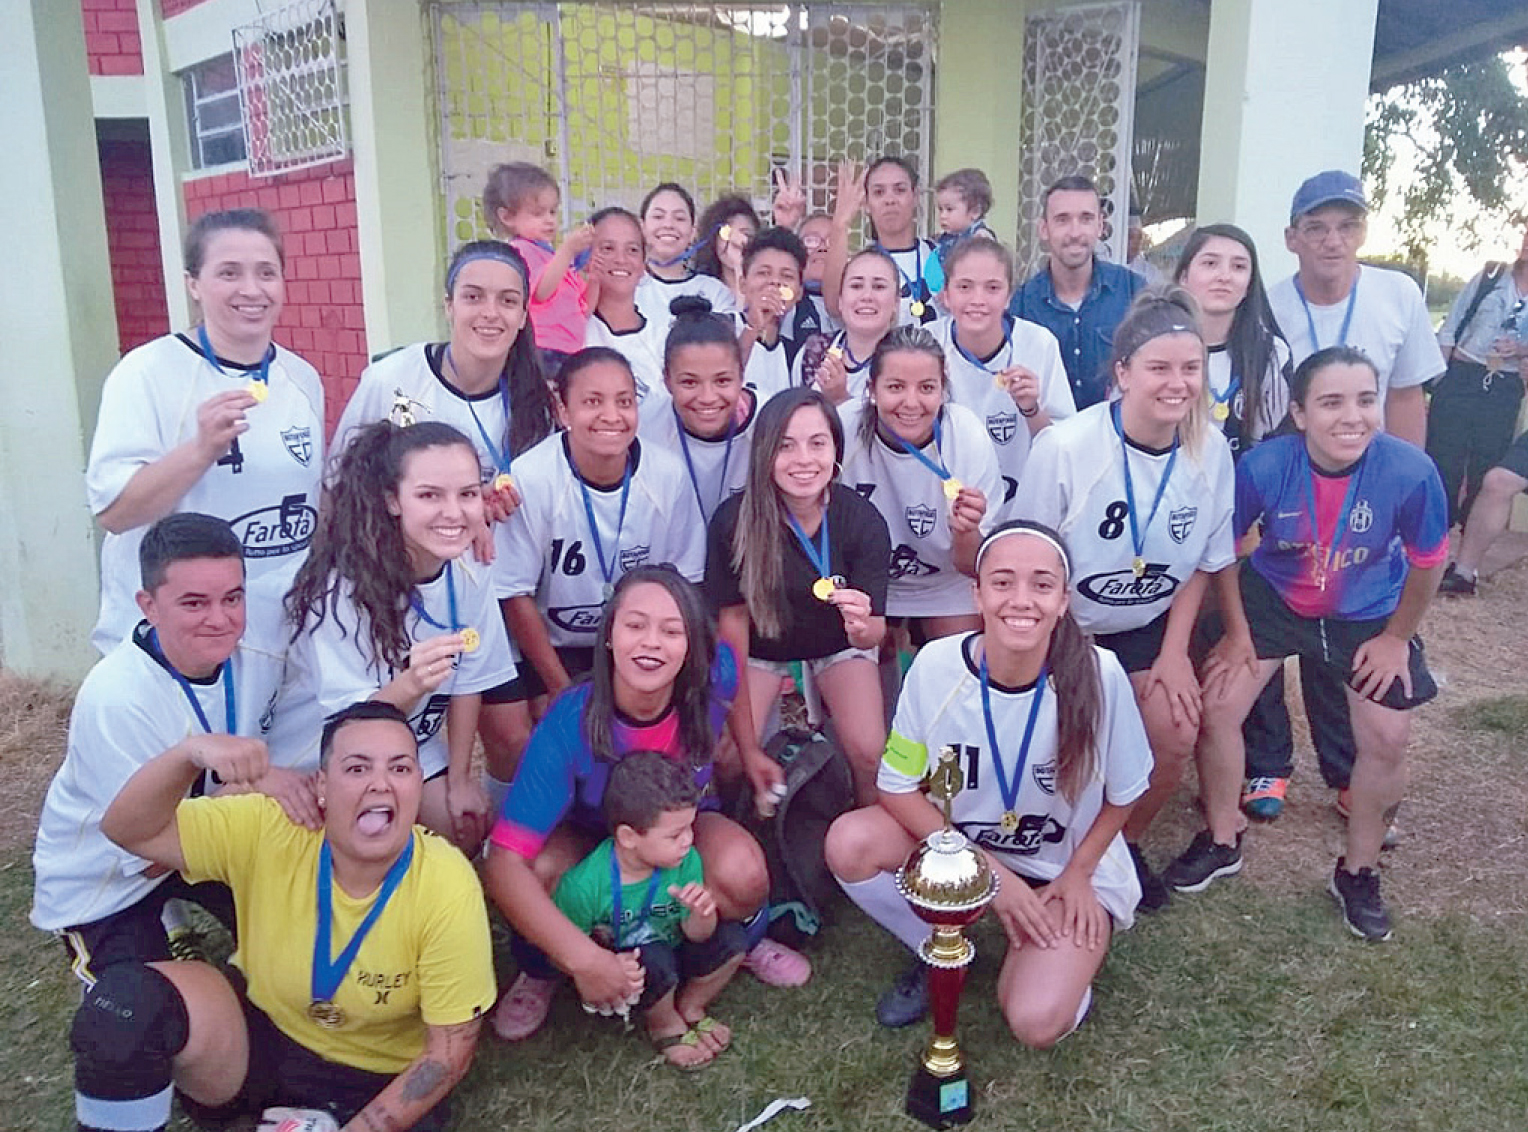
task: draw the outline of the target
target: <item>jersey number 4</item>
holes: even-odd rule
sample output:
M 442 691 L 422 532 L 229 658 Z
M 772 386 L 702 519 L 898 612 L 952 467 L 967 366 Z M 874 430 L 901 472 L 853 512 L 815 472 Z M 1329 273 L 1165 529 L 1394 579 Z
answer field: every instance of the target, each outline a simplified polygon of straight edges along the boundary
M 587 559 L 582 549 L 582 541 L 577 539 L 568 544 L 563 538 L 553 539 L 551 547 L 552 552 L 550 568 L 554 574 L 560 567 L 563 573 L 568 576 L 582 575 L 587 566 Z M 563 552 L 566 543 L 566 553 Z

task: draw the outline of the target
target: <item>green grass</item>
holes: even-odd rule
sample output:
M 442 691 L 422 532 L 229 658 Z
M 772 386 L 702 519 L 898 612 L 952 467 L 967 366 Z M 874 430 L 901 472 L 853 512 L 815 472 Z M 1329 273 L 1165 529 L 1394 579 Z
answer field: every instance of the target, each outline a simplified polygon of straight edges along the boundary
M 1081 1031 L 1047 1054 L 1025 1051 L 1007 1035 L 990 994 L 1002 943 L 992 923 L 977 928 L 978 955 L 963 1004 L 960 1034 L 970 1061 L 980 1129 L 1160 1132 L 1345 1132 L 1491 1132 L 1521 1129 L 1528 1113 L 1528 1011 L 1523 1004 L 1528 933 L 1520 923 L 1487 927 L 1459 918 L 1400 920 L 1393 943 L 1370 947 L 1348 936 L 1314 874 L 1306 896 L 1275 903 L 1244 880 L 1190 899 L 1121 936 L 1098 985 L 1093 1014 Z M 735 1048 L 701 1073 L 685 1076 L 661 1066 L 640 1037 L 583 1014 L 569 995 L 560 995 L 546 1031 L 514 1048 L 487 1038 L 457 1100 L 459 1132 L 512 1129 L 729 1132 L 776 1096 L 809 1096 L 813 1108 L 776 1117 L 769 1132 L 919 1128 L 901 1114 L 903 1088 L 927 1031 L 881 1031 L 870 1016 L 872 999 L 904 962 L 899 949 L 850 910 L 815 951 L 816 977 L 801 991 L 770 990 L 743 975 L 716 1008 L 737 1030 Z M 24 858 L 0 868 L 0 1075 L 0 1127 L 25 1132 L 70 1128 L 70 1069 L 65 1037 L 75 994 L 60 947 L 25 924 L 32 876 Z
M 1528 695 L 1508 695 L 1473 701 L 1454 709 L 1451 714 L 1455 724 L 1464 730 L 1493 732 L 1517 739 L 1528 737 Z

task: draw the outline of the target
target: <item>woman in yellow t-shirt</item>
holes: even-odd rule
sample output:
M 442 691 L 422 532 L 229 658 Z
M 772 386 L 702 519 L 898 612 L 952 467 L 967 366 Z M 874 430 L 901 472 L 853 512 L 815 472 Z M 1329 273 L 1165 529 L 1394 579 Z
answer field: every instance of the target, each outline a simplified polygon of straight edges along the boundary
M 391 705 L 370 700 L 337 712 L 323 727 L 319 791 L 325 827 L 317 832 L 293 825 L 270 799 L 252 794 L 185 800 L 186 788 L 206 770 L 236 789 L 260 778 L 269 758 L 258 740 L 224 735 L 194 735 L 143 766 L 125 785 L 102 818 L 102 831 L 128 853 L 189 877 L 218 878 L 234 892 L 239 944 L 229 969 L 187 962 L 114 965 L 88 990 L 72 1028 L 80 1128 L 164 1128 L 175 1091 L 191 1118 L 212 1125 L 277 1106 L 323 1111 L 341 1128 L 443 1129 L 448 1118 L 447 1096 L 471 1063 L 482 1015 L 495 999 L 486 911 L 472 867 L 451 844 L 415 826 L 422 786 L 415 740 L 405 718 Z

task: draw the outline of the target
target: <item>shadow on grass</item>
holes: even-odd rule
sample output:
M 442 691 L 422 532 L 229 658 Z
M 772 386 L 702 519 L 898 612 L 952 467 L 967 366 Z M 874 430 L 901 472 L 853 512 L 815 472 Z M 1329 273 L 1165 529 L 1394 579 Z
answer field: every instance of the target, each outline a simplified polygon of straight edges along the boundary
M 1404 1130 L 1491 1132 L 1521 1127 L 1528 1100 L 1522 1053 L 1528 1046 L 1528 1012 L 1522 1008 L 1525 932 L 1492 930 L 1460 918 L 1401 920 L 1393 943 L 1371 947 L 1349 938 L 1314 877 L 1307 896 L 1275 901 L 1242 882 L 1177 902 L 1170 911 L 1121 936 L 1101 978 L 1093 1014 L 1079 1032 L 1049 1054 L 1025 1051 L 1009 1038 L 991 996 L 1003 942 L 993 923 L 976 931 L 979 953 L 962 1007 L 961 1038 L 971 1064 L 980 1128 L 1224 1132 Z M 769 1131 L 917 1129 L 901 1112 L 903 1089 L 927 1031 L 881 1031 L 871 1017 L 872 1000 L 905 962 L 898 947 L 847 909 L 814 955 L 817 975 L 800 991 L 772 990 L 743 975 L 718 1003 L 717 1014 L 737 1028 L 736 1047 L 700 1074 L 683 1076 L 658 1064 L 641 1036 L 583 1014 L 569 993 L 561 993 L 543 1033 L 513 1048 L 487 1037 L 457 1098 L 458 1131 L 729 1132 L 776 1096 L 810 1096 L 811 1110 L 779 1116 Z M 32 876 L 24 859 L 0 867 L 0 980 L 0 1125 L 18 1132 L 51 1132 L 72 1127 L 67 1029 L 76 994 L 59 946 L 25 924 Z

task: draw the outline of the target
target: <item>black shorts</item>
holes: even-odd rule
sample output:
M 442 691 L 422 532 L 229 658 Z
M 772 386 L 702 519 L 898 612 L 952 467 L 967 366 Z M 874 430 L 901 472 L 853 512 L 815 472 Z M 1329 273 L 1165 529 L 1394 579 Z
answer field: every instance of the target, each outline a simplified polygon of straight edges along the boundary
M 518 663 L 518 670 L 515 678 L 483 693 L 483 702 L 492 704 L 528 701 L 545 694 L 547 689 L 543 679 L 530 661 L 522 657 Z M 554 650 L 572 682 L 576 682 L 592 671 L 595 649 L 591 646 L 564 646 Z
M 704 941 L 697 942 L 684 938 L 675 946 L 661 941 L 639 946 L 639 958 L 644 970 L 644 990 L 636 1008 L 645 1011 L 670 992 L 684 983 L 712 974 L 736 956 L 747 951 L 746 933 L 741 924 L 730 921 L 720 921 L 713 935 Z
M 225 884 L 211 881 L 190 885 L 177 873 L 172 873 L 134 905 L 93 922 L 68 928 L 60 934 L 69 955 L 72 972 L 89 986 L 109 967 L 122 962 L 139 963 L 165 962 L 172 958 L 161 916 L 165 903 L 171 899 L 183 899 L 204 908 L 232 932 L 235 923 L 232 893 Z
M 1504 468 L 1522 478 L 1528 479 L 1528 431 L 1514 440 L 1500 459 L 1497 466 Z
M 1134 629 L 1108 634 L 1095 635 L 1095 644 L 1114 653 L 1127 674 L 1149 670 L 1156 661 L 1162 649 L 1169 614 L 1165 612 L 1147 624 Z
M 1279 660 L 1298 654 L 1302 664 L 1313 664 L 1328 670 L 1334 677 L 1353 689 L 1353 658 L 1359 647 L 1384 631 L 1389 619 L 1352 620 L 1301 617 L 1289 608 L 1267 580 L 1252 567 L 1249 559 L 1242 564 L 1240 579 L 1241 594 L 1256 653 L 1261 660 Z M 1409 642 L 1409 671 L 1413 695 L 1406 696 L 1401 680 L 1396 679 L 1378 703 L 1391 709 L 1406 710 L 1435 699 L 1438 690 L 1427 666 L 1421 638 L 1413 636 Z
M 258 1116 L 270 1106 L 327 1110 L 342 1127 L 394 1080 L 393 1075 L 376 1073 L 328 1061 L 282 1032 L 263 1011 L 248 1000 L 245 978 L 237 968 L 227 967 L 221 969 L 240 1001 L 249 1035 L 249 1061 L 246 1076 L 238 1094 L 224 1105 L 208 1106 L 177 1092 L 183 1111 L 199 1128 L 224 1129 L 243 1116 Z M 443 1132 L 450 1118 L 449 1095 L 411 1127 L 417 1132 Z

